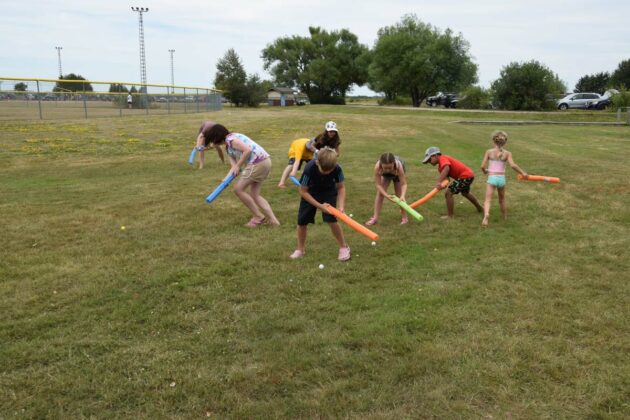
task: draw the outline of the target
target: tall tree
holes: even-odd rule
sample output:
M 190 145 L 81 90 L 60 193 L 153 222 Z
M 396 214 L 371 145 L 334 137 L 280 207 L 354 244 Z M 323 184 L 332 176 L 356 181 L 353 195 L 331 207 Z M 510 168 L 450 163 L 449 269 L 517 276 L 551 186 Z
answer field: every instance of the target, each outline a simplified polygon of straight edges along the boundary
M 549 69 L 537 61 L 533 60 L 525 63 L 510 63 L 501 70 L 500 77 L 492 83 L 496 105 L 501 109 L 518 110 L 539 110 L 555 108 L 555 102 L 549 99 L 553 96 L 566 92 L 566 85 Z
M 77 80 L 82 81 L 87 79 L 79 75 L 71 73 L 69 74 L 60 76 L 59 81 L 55 85 L 52 92 L 92 92 L 93 89 L 90 83 L 85 83 L 65 82 L 61 80 Z
M 353 84 L 362 85 L 367 82 L 367 68 L 369 53 L 369 49 L 358 42 L 357 36 L 346 29 L 329 32 L 318 27 L 309 27 L 309 37 L 292 36 L 278 39 L 263 49 L 262 54 L 265 69 L 270 71 L 274 77 L 274 81 L 279 85 L 298 89 L 308 95 L 311 103 L 345 103 L 345 96 Z
M 614 86 L 620 89 L 626 89 L 630 88 L 630 58 L 619 63 L 618 67 L 613 73 L 611 78 Z
M 610 74 L 606 72 L 603 72 L 592 75 L 586 75 L 581 77 L 578 81 L 575 87 L 574 91 L 575 93 L 584 92 L 592 92 L 602 94 L 606 91 L 610 84 Z
M 217 64 L 217 71 L 215 75 L 214 86 L 218 89 L 223 91 L 223 95 L 236 106 L 241 106 L 247 103 L 247 75 L 239 57 L 234 49 L 229 49 Z
M 370 86 L 390 97 L 400 94 L 407 94 L 411 96 L 413 106 L 418 107 L 429 94 L 439 90 L 453 91 L 464 88 L 477 81 L 477 66 L 472 61 L 469 51 L 469 44 L 460 34 L 456 35 L 449 29 L 443 32 L 432 26 L 421 21 L 414 14 L 404 15 L 397 25 L 381 28 L 378 32 L 378 38 L 371 55 L 370 74 Z
M 14 84 L 14 90 L 17 91 L 23 92 L 27 90 L 28 87 L 26 83 L 22 82 L 21 82 Z

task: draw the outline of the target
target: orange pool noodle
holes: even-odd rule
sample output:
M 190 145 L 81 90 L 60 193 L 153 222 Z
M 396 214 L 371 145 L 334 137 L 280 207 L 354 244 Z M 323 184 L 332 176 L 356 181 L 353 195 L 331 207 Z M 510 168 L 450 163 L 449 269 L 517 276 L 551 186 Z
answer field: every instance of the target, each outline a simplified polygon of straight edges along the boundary
M 359 233 L 374 241 L 379 239 L 378 235 L 354 220 L 334 207 L 327 203 L 324 204 L 324 205 L 329 213 L 333 215 L 336 218 L 340 220 Z
M 556 177 L 551 177 L 535 175 L 530 175 L 524 176 L 519 174 L 518 177 L 517 175 L 518 180 L 539 181 L 541 181 L 553 183 L 558 183 L 560 182 L 560 178 Z
M 430 199 L 436 195 L 440 190 L 436 188 L 432 190 L 427 194 L 423 197 L 416 201 L 409 205 L 413 209 L 423 204 Z M 446 179 L 442 181 L 442 187 L 445 188 L 448 184 L 448 179 Z

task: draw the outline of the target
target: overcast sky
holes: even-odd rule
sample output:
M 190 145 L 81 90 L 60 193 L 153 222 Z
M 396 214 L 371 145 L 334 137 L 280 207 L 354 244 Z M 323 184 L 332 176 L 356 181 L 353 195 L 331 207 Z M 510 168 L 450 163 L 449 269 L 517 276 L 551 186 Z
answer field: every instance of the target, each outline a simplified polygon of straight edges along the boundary
M 470 53 L 478 67 L 479 83 L 486 88 L 499 77 L 501 69 L 510 62 L 536 59 L 558 74 L 571 91 L 581 76 L 605 71 L 613 72 L 622 60 L 630 59 L 630 0 L 624 0 L 468 0 L 453 0 L 446 2 L 435 0 L 325 0 L 303 1 L 263 0 L 144 0 L 134 3 L 118 0 L 79 1 L 75 0 L 0 0 L 0 76 L 54 78 L 58 77 L 57 46 L 62 46 L 63 73 L 77 73 L 90 80 L 136 82 L 140 80 L 139 61 L 138 17 L 130 6 L 148 7 L 144 22 L 148 83 L 170 84 L 170 49 L 174 49 L 175 84 L 212 87 L 217 62 L 229 48 L 235 49 L 248 73 L 257 73 L 263 78 L 271 78 L 263 69 L 261 50 L 278 38 L 293 35 L 308 36 L 308 26 L 319 26 L 329 31 L 346 28 L 356 35 L 362 44 L 373 47 L 378 29 L 399 22 L 403 14 L 414 13 L 420 19 L 441 29 L 449 28 L 462 35 L 470 44 Z M 367 88 L 355 88 L 354 94 L 370 93 Z

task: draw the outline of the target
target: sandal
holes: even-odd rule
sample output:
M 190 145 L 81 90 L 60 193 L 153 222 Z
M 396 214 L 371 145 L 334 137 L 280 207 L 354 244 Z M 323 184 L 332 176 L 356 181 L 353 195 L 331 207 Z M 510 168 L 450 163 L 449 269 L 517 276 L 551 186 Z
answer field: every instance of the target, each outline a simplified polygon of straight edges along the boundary
M 305 252 L 300 250 L 296 250 L 288 257 L 291 259 L 296 259 L 301 258 L 304 256 Z
M 260 220 L 256 220 L 256 218 L 252 217 L 249 222 L 245 225 L 247 227 L 254 228 L 259 226 L 260 225 L 267 223 L 267 221 L 265 217 L 264 217 Z
M 375 217 L 371 217 L 368 221 L 365 222 L 365 225 L 370 226 L 377 224 L 377 220 L 379 220 Z

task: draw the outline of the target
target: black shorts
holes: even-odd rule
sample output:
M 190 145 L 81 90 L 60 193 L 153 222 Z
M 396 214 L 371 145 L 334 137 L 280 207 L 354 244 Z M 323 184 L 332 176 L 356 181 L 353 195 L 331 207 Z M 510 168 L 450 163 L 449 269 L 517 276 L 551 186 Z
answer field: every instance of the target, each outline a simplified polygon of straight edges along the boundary
M 299 171 L 301 168 L 303 163 L 308 163 L 310 160 L 301 159 L 299 164 L 298 169 Z M 288 165 L 293 165 L 295 162 L 295 158 L 290 158 L 288 162 Z
M 315 216 L 317 208 L 304 199 L 301 199 L 298 213 L 297 224 L 302 226 L 315 223 Z M 327 203 L 336 207 L 337 195 L 327 195 L 325 196 L 313 196 L 319 203 Z M 322 221 L 329 223 L 333 223 L 338 222 L 336 218 L 330 214 L 322 212 Z
M 466 194 L 470 192 L 470 187 L 474 180 L 474 177 L 470 178 L 453 180 L 448 187 L 450 191 L 454 194 L 462 193 Z

